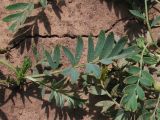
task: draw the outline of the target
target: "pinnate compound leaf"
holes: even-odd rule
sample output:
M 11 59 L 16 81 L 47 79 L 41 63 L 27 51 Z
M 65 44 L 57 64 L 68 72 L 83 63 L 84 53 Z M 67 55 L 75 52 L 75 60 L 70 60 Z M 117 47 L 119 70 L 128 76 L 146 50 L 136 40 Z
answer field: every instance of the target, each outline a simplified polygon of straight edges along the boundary
M 106 38 L 105 37 L 105 31 L 102 30 L 99 34 L 98 39 L 98 41 L 95 48 L 95 58 L 99 57 L 101 53 L 105 43 Z M 105 47 L 106 47 L 106 46 L 105 45 Z
M 101 74 L 101 71 L 99 66 L 95 64 L 93 64 L 87 63 L 86 66 L 86 71 L 88 74 L 92 74 L 93 75 L 97 78 L 100 78 Z
M 145 20 L 145 17 L 140 11 L 136 10 L 129 10 L 131 14 L 138 18 L 139 18 L 143 20 Z
M 7 16 L 4 18 L 3 19 L 4 22 L 10 22 L 14 21 L 21 18 L 19 17 L 22 17 L 23 13 L 24 12 L 19 12 L 19 13 L 12 14 Z
M 63 46 L 64 47 L 62 47 L 65 54 L 72 65 L 73 67 L 76 63 L 76 61 L 73 55 L 69 49 Z
M 94 45 L 92 35 L 90 35 L 88 39 L 88 52 L 87 61 L 90 62 L 94 60 Z
M 29 5 L 29 3 L 17 3 L 10 5 L 5 8 L 8 10 L 22 10 L 26 9 Z
M 83 49 L 83 42 L 82 37 L 79 36 L 77 39 L 76 53 L 75 57 L 76 61 L 76 64 L 78 64 L 82 55 Z

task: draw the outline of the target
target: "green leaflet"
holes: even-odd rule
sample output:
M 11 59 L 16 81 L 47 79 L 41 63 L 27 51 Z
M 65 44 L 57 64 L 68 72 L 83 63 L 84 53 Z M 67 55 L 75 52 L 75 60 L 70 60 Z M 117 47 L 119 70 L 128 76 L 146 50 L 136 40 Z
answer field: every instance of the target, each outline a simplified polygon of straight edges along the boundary
M 129 66 L 128 71 L 127 72 L 131 74 L 136 74 L 140 72 L 140 68 L 135 66 Z
M 115 42 L 114 37 L 114 35 L 112 31 L 111 34 L 110 32 L 106 39 L 105 44 L 103 48 L 101 53 L 100 58 L 101 59 L 105 57 L 108 57 L 112 50 L 114 46 L 114 40 Z
M 139 78 L 138 76 L 131 76 L 127 77 L 124 81 L 126 84 L 133 84 L 137 82 Z
M 124 50 L 120 53 L 114 56 L 108 57 L 109 58 L 106 57 L 100 60 L 100 62 L 107 65 L 108 64 L 112 63 L 113 60 L 115 60 L 128 57 L 133 55 L 137 54 L 137 52 L 135 48 L 136 47 L 130 47 Z
M 72 65 L 73 67 L 76 63 L 76 61 L 73 55 L 69 49 L 63 46 L 64 47 L 62 47 L 65 54 Z
M 54 47 L 54 53 L 52 50 L 52 59 L 54 63 L 54 67 L 55 69 L 58 68 L 58 67 L 60 63 L 60 49 L 59 45 L 56 45 L 55 49 Z
M 113 120 L 127 120 L 127 118 L 125 116 L 125 112 L 121 109 L 117 111 L 119 112 L 117 113 L 115 119 Z
M 95 106 L 100 107 L 102 107 L 102 111 L 100 112 L 104 113 L 105 112 L 116 103 L 112 102 L 114 101 L 105 100 L 107 101 L 101 101 L 95 104 Z
M 79 36 L 77 39 L 76 53 L 75 56 L 76 64 L 78 64 L 82 55 L 83 51 L 83 42 L 82 37 Z
M 49 52 L 45 50 L 45 55 L 49 64 L 53 70 L 54 69 L 56 68 L 56 65 L 52 59 L 52 58 Z
M 124 106 L 125 110 L 130 111 L 136 112 L 134 111 L 136 111 L 138 106 L 136 94 L 133 92 L 133 94 L 127 94 L 123 96 L 121 100 L 121 104 Z
M 43 8 L 44 6 L 44 9 L 47 5 L 47 0 L 39 0 L 39 1 Z
M 78 106 L 84 103 L 84 100 L 71 96 L 65 93 L 65 91 L 61 91 L 60 93 L 60 91 L 52 90 L 50 96 L 49 101 L 52 102 L 50 101 L 55 100 L 56 105 L 62 108 L 62 106 L 63 108 L 66 102 L 67 104 L 67 106 L 71 108 Z
M 155 106 L 157 102 L 157 99 L 148 99 L 144 101 L 145 108 L 148 109 L 153 109 Z
M 142 100 L 146 99 L 145 98 L 145 94 L 142 88 L 138 85 L 137 86 L 136 91 L 139 99 Z
M 152 21 L 151 26 L 152 27 L 153 27 L 160 23 L 160 16 L 158 16 Z
M 88 39 L 88 52 L 87 61 L 90 62 L 94 60 L 94 45 L 92 36 L 90 35 Z
M 19 12 L 19 13 L 12 14 L 7 16 L 4 18 L 3 19 L 4 22 L 10 22 L 20 19 L 20 16 L 21 18 L 24 13 L 23 12 Z
M 128 94 L 133 94 L 135 92 L 137 85 L 135 84 L 130 85 L 126 86 L 123 90 L 123 93 Z
M 94 64 L 87 63 L 86 66 L 86 71 L 88 74 L 92 74 L 93 75 L 97 78 L 100 78 L 101 74 L 101 71 L 98 65 Z
M 67 67 L 69 68 L 65 68 L 62 72 L 63 75 L 65 76 L 69 76 L 71 78 L 71 82 L 72 84 L 77 83 L 77 79 L 78 80 L 80 75 L 76 69 L 71 67 Z
M 34 57 L 37 63 L 39 60 L 39 54 L 37 48 L 34 46 L 32 46 L 32 50 Z
M 99 34 L 98 39 L 98 41 L 95 48 L 95 57 L 94 55 L 95 58 L 99 57 L 100 53 L 101 54 L 103 47 L 104 49 L 105 39 L 106 41 L 105 35 L 105 31 L 102 30 Z
M 24 75 L 27 71 L 32 65 L 32 64 L 31 60 L 27 57 L 25 57 L 23 61 L 22 67 L 21 70 L 22 68 L 22 72 Z
M 142 71 L 142 78 L 140 78 L 140 81 L 141 85 L 145 86 L 149 86 L 147 87 L 152 86 L 154 80 L 153 79 L 149 72 L 145 71 Z
M 49 98 L 49 102 L 51 102 L 53 99 L 55 95 L 55 91 L 53 90 L 52 90 Z
M 108 92 L 100 87 L 96 86 L 91 86 L 89 89 L 89 93 L 90 93 L 94 95 L 106 95 L 107 93 Z
M 130 13 L 136 17 L 141 19 L 144 20 L 145 20 L 145 17 L 140 11 L 136 10 L 129 10 Z
M 77 80 L 78 80 L 80 75 L 78 71 L 77 73 L 77 70 L 73 68 L 72 68 L 70 72 L 71 80 L 72 84 L 77 82 Z
M 109 59 L 103 59 L 99 61 L 102 62 L 100 63 L 107 65 L 111 64 L 113 61 Z
M 142 57 L 138 54 L 136 55 L 130 56 L 129 59 L 135 61 L 135 62 L 139 62 L 141 58 Z
M 126 37 L 122 37 L 117 43 L 110 54 L 109 57 L 112 57 L 118 55 L 122 50 L 127 42 L 127 41 Z
M 121 104 L 125 107 L 125 109 L 129 111 L 133 111 L 133 112 L 137 110 L 138 105 L 137 100 L 137 93 L 136 95 L 137 85 L 135 84 L 131 84 L 133 85 L 129 85 L 123 89 L 123 92 L 124 94 L 121 100 Z
M 148 56 L 150 57 L 143 57 L 143 62 L 146 64 L 153 65 L 157 63 L 158 62 L 156 57 L 152 56 Z
M 14 22 L 13 24 L 8 27 L 8 30 L 12 31 L 13 33 L 16 28 L 17 30 L 17 22 Z
M 10 5 L 5 8 L 8 10 L 22 10 L 26 9 L 29 5 L 29 3 L 17 3 Z

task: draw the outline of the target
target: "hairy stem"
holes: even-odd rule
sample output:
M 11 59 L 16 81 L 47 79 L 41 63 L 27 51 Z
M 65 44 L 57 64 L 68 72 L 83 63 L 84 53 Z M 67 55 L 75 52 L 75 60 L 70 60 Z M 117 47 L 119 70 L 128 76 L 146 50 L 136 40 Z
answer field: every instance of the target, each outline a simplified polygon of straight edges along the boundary
M 153 36 L 151 31 L 151 27 L 149 21 L 148 7 L 147 2 L 149 0 L 145 0 L 145 10 L 146 22 L 149 33 L 151 38 L 152 42 L 154 42 Z
M 155 108 L 152 115 L 151 115 L 150 119 L 154 119 L 155 117 L 156 111 L 160 102 L 160 92 L 159 94 Z

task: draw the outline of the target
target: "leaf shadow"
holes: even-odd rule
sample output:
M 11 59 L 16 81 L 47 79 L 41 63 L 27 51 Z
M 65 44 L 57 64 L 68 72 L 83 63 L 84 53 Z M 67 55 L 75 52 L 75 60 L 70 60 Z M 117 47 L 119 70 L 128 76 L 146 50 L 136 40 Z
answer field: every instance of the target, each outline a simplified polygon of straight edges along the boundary
M 58 6 L 56 0 L 49 0 L 48 3 L 51 4 L 53 10 L 56 16 L 60 19 L 61 19 L 61 15 L 63 12 L 60 7 L 61 6 L 66 5 L 65 1 L 61 1 L 59 5 Z
M 9 120 L 6 114 L 0 109 L 0 119 L 3 120 Z
M 13 48 L 17 47 L 15 48 L 19 49 L 21 54 L 23 54 L 26 48 L 27 50 L 28 51 L 29 51 L 33 44 L 33 42 L 36 46 L 38 44 L 40 31 L 39 30 L 39 24 L 38 24 L 39 22 L 42 23 L 45 29 L 50 36 L 51 32 L 51 28 L 50 23 L 48 17 L 47 17 L 45 12 L 44 9 L 37 14 L 39 15 L 32 16 L 28 18 L 27 19 L 25 22 L 24 26 L 17 31 L 14 35 L 13 39 L 9 42 L 9 45 L 13 47 Z
M 128 37 L 130 41 L 134 40 L 136 36 L 137 37 L 144 35 L 146 31 L 145 32 L 146 28 L 144 24 L 144 23 L 139 20 L 136 20 L 136 18 L 130 14 L 129 10 L 131 9 L 135 9 L 129 1 L 125 0 L 121 1 L 122 0 L 100 0 L 102 3 L 105 2 L 110 11 L 114 10 L 117 17 L 120 18 L 127 18 L 122 20 L 122 21 L 124 24 L 124 31 Z M 143 3 L 143 1 L 135 0 L 137 1 L 133 1 L 131 2 L 135 2 L 136 5 L 141 8 L 144 9 L 144 7 L 142 3 Z

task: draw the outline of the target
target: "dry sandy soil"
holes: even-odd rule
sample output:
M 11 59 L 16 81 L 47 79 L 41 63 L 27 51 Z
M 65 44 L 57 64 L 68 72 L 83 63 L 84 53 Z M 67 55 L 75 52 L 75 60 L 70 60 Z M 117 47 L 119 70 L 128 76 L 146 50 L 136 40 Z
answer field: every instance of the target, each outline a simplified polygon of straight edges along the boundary
M 1 22 L 0 25 L 0 49 L 17 44 L 10 51 L 11 56 L 10 59 L 14 66 L 21 64 L 24 56 L 29 56 L 33 59 L 33 55 L 31 49 L 31 43 L 36 43 L 38 50 L 43 46 L 50 51 L 54 46 L 58 44 L 62 44 L 68 47 L 74 51 L 76 40 L 76 36 L 80 35 L 84 36 L 83 38 L 86 42 L 88 34 L 92 33 L 96 41 L 98 33 L 102 30 L 110 30 L 107 32 L 113 31 L 116 35 L 118 37 L 125 35 L 129 36 L 129 40 L 134 40 L 135 37 L 146 32 L 142 25 L 137 23 L 135 20 L 129 20 L 130 16 L 129 17 L 127 6 L 124 4 L 119 3 L 115 5 L 112 2 L 100 0 L 64 0 L 66 1 L 64 5 L 58 6 L 52 3 L 49 4 L 47 8 L 43 11 L 41 8 L 37 7 L 31 16 L 28 20 L 29 24 L 28 27 L 33 28 L 27 32 L 25 36 L 15 37 L 24 31 L 24 28 L 17 33 L 11 33 L 6 29 L 9 24 Z M 41 99 L 40 95 L 40 91 L 35 89 L 35 85 L 30 85 L 23 91 L 12 91 L 0 85 L 0 120 L 68 120 L 72 119 L 79 120 L 103 120 L 107 119 L 97 112 L 97 108 L 91 107 L 94 105 L 90 105 L 84 110 L 79 109 L 73 110 L 69 110 L 66 108 L 62 109 L 56 108 L 54 104 Z M 4 10 L 5 6 L 15 2 L 21 1 L 22 2 L 27 0 L 1 0 L 0 13 L 0 19 L 1 19 L 11 12 Z M 157 40 L 159 36 L 158 28 L 153 31 L 155 40 Z M 159 14 L 159 10 L 151 10 L 151 16 Z M 84 62 L 86 58 L 86 53 L 85 51 L 83 57 L 81 61 Z M 63 64 L 67 66 L 66 58 L 63 58 Z M 0 67 L 0 71 L 7 71 L 2 67 Z M 6 56 L 0 54 L 1 59 Z M 35 16 L 39 16 L 37 20 L 35 20 Z M 88 48 L 85 44 L 85 50 Z

